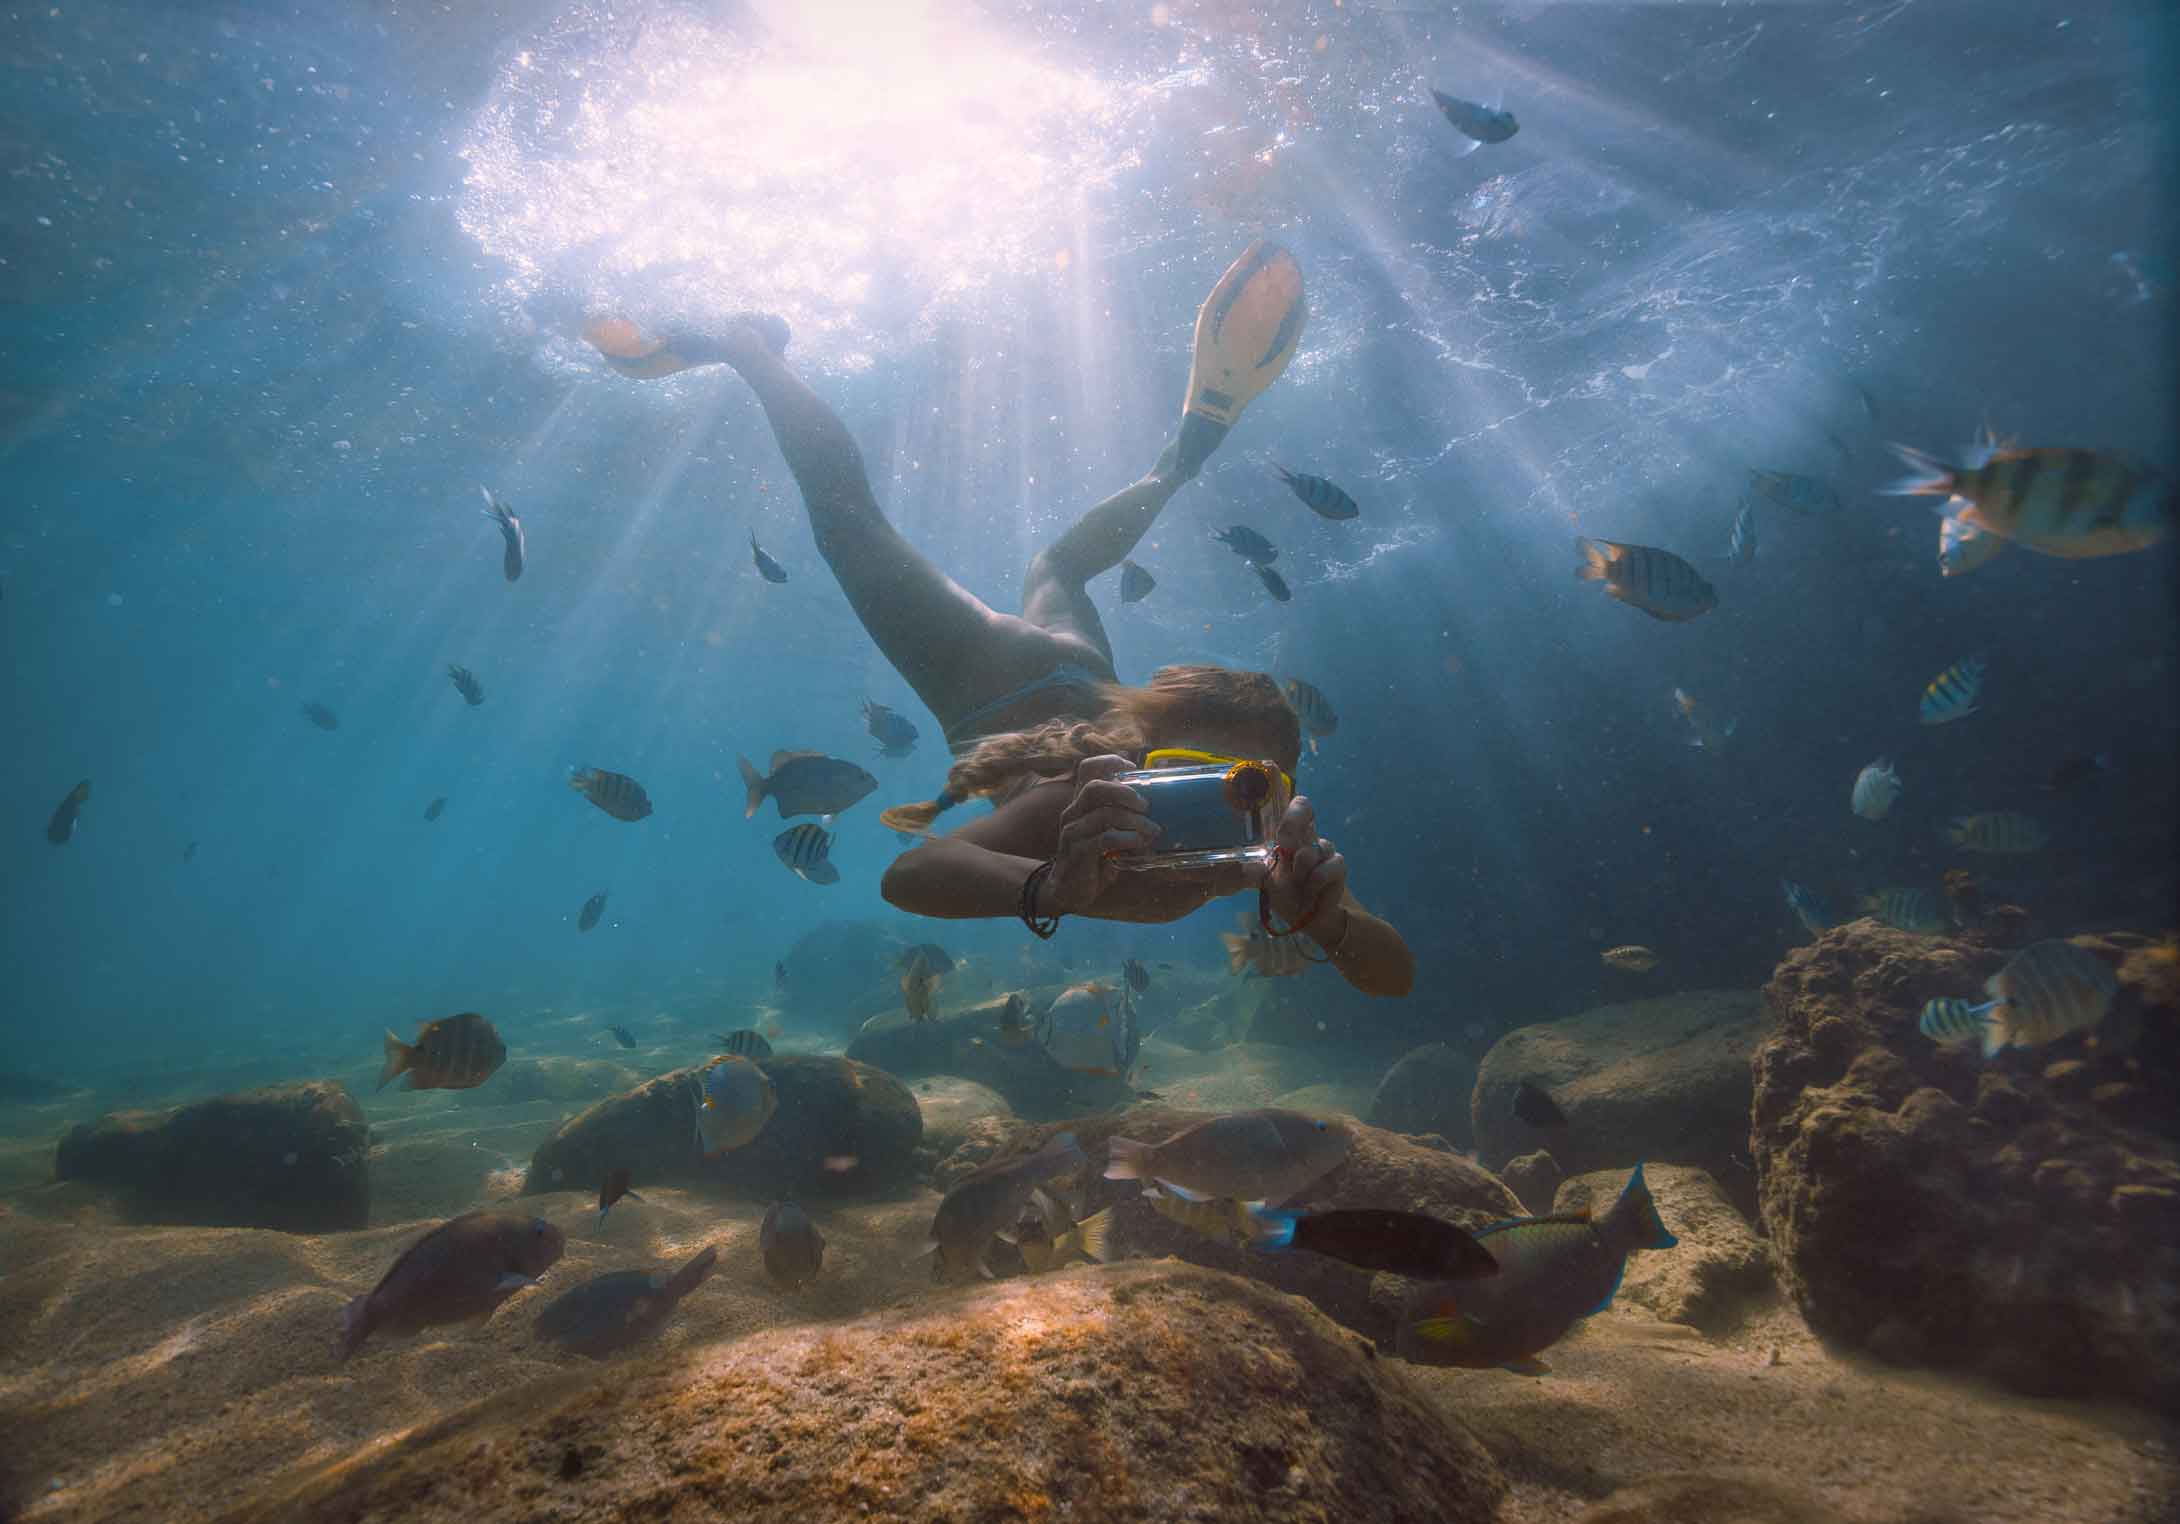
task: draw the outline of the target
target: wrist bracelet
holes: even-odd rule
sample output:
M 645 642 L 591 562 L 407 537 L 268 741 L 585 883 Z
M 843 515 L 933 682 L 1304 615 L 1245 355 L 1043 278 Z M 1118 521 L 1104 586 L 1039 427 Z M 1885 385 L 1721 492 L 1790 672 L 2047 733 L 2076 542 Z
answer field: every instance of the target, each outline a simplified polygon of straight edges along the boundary
M 1019 909 L 1020 917 L 1031 932 L 1039 938 L 1049 940 L 1056 932 L 1061 918 L 1058 912 L 1042 918 L 1035 913 L 1039 889 L 1053 871 L 1054 860 L 1046 860 L 1031 870 L 1025 879 L 1021 894 Z

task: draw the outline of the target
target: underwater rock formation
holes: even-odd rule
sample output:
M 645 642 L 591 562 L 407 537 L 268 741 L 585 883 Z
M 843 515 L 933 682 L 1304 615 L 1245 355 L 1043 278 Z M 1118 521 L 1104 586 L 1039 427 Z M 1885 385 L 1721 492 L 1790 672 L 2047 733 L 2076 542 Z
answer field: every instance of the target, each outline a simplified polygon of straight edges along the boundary
M 74 1127 L 58 1142 L 55 1179 L 85 1181 L 119 1190 L 124 1197 L 123 1214 L 130 1222 L 218 1227 L 255 1227 L 307 1234 L 361 1228 L 369 1223 L 368 1127 L 354 1098 L 337 1082 L 317 1081 L 252 1090 L 163 1111 L 123 1111 Z
M 1124 1102 L 1133 1096 L 1129 1086 L 1119 1077 L 1078 1073 L 1059 1066 L 1033 1039 L 1010 1043 L 1002 1039 L 999 1019 L 1006 1003 L 1003 997 L 960 1008 L 918 1023 L 897 1010 L 869 1021 L 848 1045 L 847 1056 L 907 1080 L 944 1074 L 969 1079 L 998 1093 L 1017 1114 L 1034 1119 L 1050 1120 Z M 1029 1026 L 1067 987 L 1052 984 L 1025 991 L 1027 1009 L 1022 1018 Z
M 1710 1176 L 1698 1168 L 1647 1163 L 1644 1176 L 1662 1220 L 1679 1241 L 1673 1253 L 1630 1255 L 1617 1299 L 1645 1309 L 1664 1322 L 1690 1325 L 1714 1336 L 1729 1332 L 1740 1323 L 1752 1303 L 1770 1296 L 1775 1287 L 1768 1249 Z M 1607 1210 L 1625 1186 L 1628 1170 L 1614 1170 L 1573 1177 L 1559 1187 L 1551 1211 Z
M 563 1124 L 533 1155 L 523 1193 L 591 1188 L 614 1167 L 627 1167 L 639 1189 L 648 1181 L 713 1182 L 750 1199 L 771 1200 L 789 1192 L 814 1196 L 860 1194 L 896 1185 L 912 1176 L 922 1123 L 915 1097 L 896 1077 L 867 1065 L 824 1055 L 774 1055 L 761 1065 L 775 1087 L 779 1109 L 751 1143 L 708 1160 L 700 1153 L 694 1123 L 697 1066 L 676 1070 L 596 1104 Z
M 1087 1182 L 1063 1178 L 1053 1183 L 1083 1215 L 1113 1207 L 1112 1249 L 1117 1258 L 1170 1255 L 1197 1265 L 1228 1271 L 1306 1298 L 1335 1320 L 1389 1345 L 1408 1283 L 1397 1276 L 1372 1274 L 1307 1251 L 1271 1252 L 1214 1241 L 1166 1219 L 1144 1201 L 1141 1182 L 1103 1179 L 1108 1141 L 1115 1134 L 1142 1141 L 1158 1142 L 1214 1114 L 1142 1103 L 1122 1113 L 1107 1113 L 1033 1127 L 981 1122 L 971 1143 L 941 1166 L 937 1187 L 942 1190 L 977 1166 L 1029 1154 L 1060 1131 L 1072 1131 L 1090 1159 Z M 1471 1230 L 1523 1213 L 1520 1202 L 1503 1183 L 1462 1154 L 1356 1122 L 1347 1123 L 1352 1142 L 1346 1161 L 1301 1191 L 1290 1205 L 1410 1210 L 1434 1215 Z M 988 1257 L 995 1271 L 1020 1265 L 1010 1246 L 1000 1242 Z
M 790 1015 L 790 1025 L 797 1029 L 828 1030 L 845 1036 L 853 1032 L 857 1014 L 899 1007 L 898 962 L 902 941 L 889 926 L 872 920 L 825 920 L 798 938 L 780 961 L 786 975 L 785 983 L 775 988 L 772 1002 Z
M 789 1327 L 506 1395 L 328 1469 L 289 1494 L 252 1503 L 233 1518 L 287 1524 L 384 1517 L 420 1524 L 474 1524 L 483 1499 L 510 1517 L 781 1519 L 813 1524 L 872 1519 L 1367 1519 L 1394 1524 L 1487 1524 L 1506 1490 L 1492 1459 L 1458 1422 L 1424 1399 L 1406 1373 L 1300 1302 L 1198 1267 L 1160 1264 L 1101 1267 L 982 1286 L 846 1324 Z
M 1473 1056 L 1447 1043 L 1433 1043 L 1414 1048 L 1393 1064 L 1380 1082 L 1365 1119 L 1373 1126 L 1408 1134 L 1436 1134 L 1463 1148 L 1471 1145 L 1470 1099 L 1478 1074 L 1478 1062 Z
M 495 1106 L 546 1100 L 585 1103 L 627 1089 L 641 1079 L 638 1073 L 610 1060 L 552 1055 L 541 1059 L 512 1059 L 484 1085 L 452 1093 L 458 1106 Z
M 2075 1036 L 1985 1062 L 1973 1043 L 1936 1044 L 1918 1032 L 1918 1010 L 1931 997 L 1976 995 L 2007 954 L 1856 921 L 1787 956 L 1765 991 L 1779 1028 L 1757 1051 L 1754 1143 L 1763 1211 L 1786 1286 L 1817 1333 L 1898 1363 L 1969 1367 L 2025 1392 L 2125 1397 L 2169 1407 L 2180 1401 L 2180 1370 L 2169 1357 L 2180 1331 L 2180 1017 L 2167 976 L 2171 953 L 2092 937 L 2073 939 L 2118 967 L 2122 984 L 2105 1032 L 2141 1032 L 2130 1054 Z
M 1562 1020 L 1526 1026 L 1505 1034 L 1484 1056 L 1472 1098 L 1473 1137 L 1481 1159 L 1492 1167 L 1537 1148 L 1547 1148 L 1569 1176 L 1628 1167 L 1638 1160 L 1691 1164 L 1707 1170 L 1732 1192 L 1734 1177 L 1747 1178 L 1732 1157 L 1747 1153 L 1751 1053 L 1770 1026 L 1757 991 L 1701 990 L 1596 1008 Z M 1537 1128 L 1514 1115 L 1513 1096 L 1524 1079 L 1546 1090 L 1570 1122 L 1566 1128 Z
M 1511 1160 L 1499 1171 L 1500 1177 L 1521 1200 L 1532 1215 L 1547 1215 L 1553 1211 L 1557 1192 L 1565 1177 L 1557 1162 L 1548 1151 L 1540 1149 Z

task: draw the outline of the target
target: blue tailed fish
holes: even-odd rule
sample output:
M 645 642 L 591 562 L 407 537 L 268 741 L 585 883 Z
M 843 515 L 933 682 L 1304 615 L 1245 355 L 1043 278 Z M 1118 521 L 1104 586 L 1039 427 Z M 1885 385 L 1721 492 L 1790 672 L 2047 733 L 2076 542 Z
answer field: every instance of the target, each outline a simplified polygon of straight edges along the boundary
M 1598 1218 L 1585 1211 L 1503 1222 L 1479 1231 L 1475 1240 L 1498 1262 L 1498 1273 L 1451 1285 L 1427 1286 L 1409 1298 L 1396 1345 L 1402 1357 L 1421 1363 L 1479 1368 L 1499 1366 L 1524 1374 L 1543 1375 L 1550 1369 L 1537 1357 L 1582 1320 L 1606 1309 L 1616 1295 L 1630 1252 L 1672 1248 L 1678 1241 L 1663 1225 L 1638 1164 L 1617 1201 Z
M 1862 908 L 1886 925 L 1895 929 L 1921 935 L 1935 935 L 1947 929 L 1949 920 L 1939 895 L 1927 889 L 1893 887 L 1882 889 L 1863 898 Z
M 1943 1042 L 1972 1037 L 1980 1039 L 1994 1023 L 1992 1013 L 1999 1004 L 1995 999 L 1979 1003 L 1956 997 L 1941 997 L 1927 1001 L 1919 1015 L 1918 1027 L 1922 1034 L 1934 1041 Z
M 1981 656 L 1971 656 L 1958 661 L 1928 683 L 1920 701 L 1919 712 L 1921 724 L 1936 725 L 1959 720 L 1975 712 L 1988 666 Z
M 1577 579 L 1603 582 L 1609 595 L 1660 620 L 1676 622 L 1694 618 L 1717 606 L 1715 590 L 1688 562 L 1673 553 L 1651 547 L 1580 537 L 1576 546 L 1583 559 L 1576 569 Z
M 1834 511 L 1840 506 L 1837 493 L 1828 482 L 1811 476 L 1752 468 L 1749 473 L 1750 491 L 1777 506 L 1804 515 Z
M 1873 821 L 1884 818 L 1902 794 L 1903 788 L 1897 773 L 1887 759 L 1880 759 L 1866 766 L 1857 776 L 1851 792 L 1851 807 L 1856 815 Z
M 1923 452 L 1895 444 L 1893 449 L 1915 473 L 1881 490 L 1890 495 L 1930 495 L 1960 500 L 1961 507 L 1941 510 L 2031 550 L 2060 558 L 2087 558 L 2123 554 L 2148 548 L 2170 536 L 2180 495 L 2172 482 L 2147 464 L 2121 452 L 2070 448 L 2025 449 L 2002 445 L 1988 438 L 1965 451 L 1962 463 L 1953 467 Z
M 1804 927 L 1813 934 L 1821 935 L 1835 923 L 1829 909 L 1816 894 L 1793 881 L 1782 879 L 1780 883 L 1786 902 Z
M 1337 485 L 1322 477 L 1293 472 L 1282 466 L 1276 466 L 1281 478 L 1302 502 L 1321 517 L 1336 521 L 1350 520 L 1359 516 L 1359 506 L 1349 494 Z
M 2103 1020 L 2119 988 L 2115 973 L 2099 956 L 2064 940 L 2046 940 L 2026 947 L 1986 983 L 1986 991 L 1997 1001 L 1983 1035 L 1983 1052 L 1987 1058 L 2008 1047 L 2040 1047 L 2072 1032 L 2093 1029 Z
M 1991 854 L 2019 854 L 2037 851 L 2048 842 L 2048 833 L 2041 824 L 2023 814 L 2002 811 L 1955 818 L 1946 829 L 1947 839 L 1952 845 L 1967 850 Z

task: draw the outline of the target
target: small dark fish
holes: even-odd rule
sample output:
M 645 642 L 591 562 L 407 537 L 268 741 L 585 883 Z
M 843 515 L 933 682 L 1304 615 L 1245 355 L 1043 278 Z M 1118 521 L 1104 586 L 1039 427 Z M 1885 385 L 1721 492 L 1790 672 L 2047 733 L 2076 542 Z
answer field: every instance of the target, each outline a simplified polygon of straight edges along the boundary
M 482 705 L 485 696 L 481 683 L 470 669 L 458 664 L 450 664 L 447 669 L 448 675 L 453 684 L 469 706 L 476 707 Z
M 1519 1084 L 1512 1101 L 1512 1110 L 1515 1117 L 1533 1128 L 1564 1128 L 1570 1125 L 1568 1118 L 1547 1092 L 1529 1081 L 1525 1080 Z
M 609 891 L 601 890 L 586 900 L 579 913 L 578 924 L 578 932 L 587 932 L 595 928 L 601 919 L 608 900 Z
M 596 768 L 580 767 L 572 770 L 569 782 L 571 788 L 587 797 L 596 807 L 616 819 L 626 822 L 640 821 L 652 813 L 653 807 L 643 786 L 627 775 Z
M 349 1301 L 344 1310 L 338 1350 L 345 1361 L 375 1332 L 412 1333 L 434 1325 L 486 1318 L 505 1300 L 536 1281 L 563 1256 L 565 1233 L 543 1218 L 481 1210 L 458 1216 L 431 1231 L 401 1254 L 372 1292 Z
M 783 819 L 800 815 L 833 816 L 851 806 L 877 788 L 877 779 L 857 764 L 811 751 L 777 751 L 771 756 L 768 773 L 761 774 L 745 756 L 736 759 L 746 788 L 745 818 L 753 817 L 769 796 Z
M 1275 561 L 1279 553 L 1277 547 L 1260 533 L 1245 525 L 1236 524 L 1216 533 L 1213 538 L 1228 547 L 1244 560 L 1254 565 L 1267 565 Z
M 775 989 L 783 991 L 788 987 L 788 974 L 783 960 L 776 960 L 774 972 Z
M 1121 601 L 1125 604 L 1141 601 L 1153 591 L 1157 584 L 1153 575 L 1129 558 L 1122 561 L 1122 574 L 1120 586 Z
M 646 1200 L 631 1189 L 631 1174 L 627 1167 L 616 1167 L 610 1171 L 601 1187 L 599 1201 L 599 1221 L 602 1225 L 612 1205 L 623 1198 L 641 1201 Z
M 1269 566 L 1261 564 L 1253 564 L 1252 568 L 1268 592 L 1275 600 L 1283 603 L 1291 601 L 1292 595 L 1290 588 L 1279 573 Z
M 1281 478 L 1302 502 L 1321 517 L 1335 521 L 1353 520 L 1360 515 L 1359 505 L 1347 492 L 1327 479 L 1312 475 L 1291 472 L 1283 466 L 1277 466 Z
M 447 802 L 446 796 L 436 797 L 429 802 L 423 814 L 423 819 L 427 822 L 435 822 L 442 814 Z
M 1510 139 L 1518 130 L 1518 123 L 1513 113 L 1490 108 L 1475 102 L 1448 95 L 1433 88 L 1430 93 L 1444 116 L 1457 130 L 1479 144 L 1496 144 Z
M 520 520 L 506 503 L 496 498 L 490 490 L 480 485 L 479 489 L 486 503 L 485 516 L 493 520 L 500 530 L 504 540 L 503 571 L 506 580 L 512 583 L 520 578 L 525 567 L 526 541 Z
M 2111 764 L 2108 753 L 2092 756 L 2073 756 L 2061 762 L 2040 787 L 2045 792 L 2062 792 L 2073 788 L 2099 774 L 2110 770 Z
M 56 806 L 49 820 L 46 832 L 47 838 L 53 845 L 64 845 L 71 839 L 76 827 L 81 806 L 91 795 L 90 779 L 79 782 Z
M 1128 986 L 1135 994 L 1142 994 L 1148 990 L 1150 983 L 1149 970 L 1138 960 L 1132 957 L 1124 961 L 1123 973 Z
M 919 736 L 918 728 L 911 722 L 887 706 L 866 700 L 862 706 L 868 732 L 879 744 L 879 755 L 896 759 L 910 755 Z
M 819 825 L 805 822 L 780 833 L 774 840 L 773 846 L 776 857 L 806 882 L 828 886 L 839 881 L 839 870 L 828 860 L 833 838 Z
M 825 1246 L 824 1238 L 800 1206 L 790 1199 L 772 1204 L 760 1224 L 760 1250 L 766 1272 L 775 1282 L 794 1290 L 806 1284 L 820 1273 Z
M 903 950 L 898 959 L 898 965 L 905 969 L 912 965 L 918 955 L 922 956 L 926 966 L 931 972 L 941 975 L 950 974 L 955 971 L 955 962 L 942 947 L 934 943 L 923 943 Z
M 674 1274 L 636 1270 L 617 1271 L 595 1277 L 556 1299 L 541 1312 L 534 1326 L 537 1335 L 576 1353 L 598 1359 L 654 1336 L 671 1316 L 678 1304 L 714 1270 L 719 1252 L 715 1247 L 706 1247 Z
M 185 863 L 193 861 L 198 845 L 198 841 L 192 840 L 186 846 L 181 860 Z
M 304 703 L 301 707 L 301 711 L 316 727 L 329 732 L 339 729 L 339 720 L 336 714 L 323 704 L 313 701 Z
M 1267 1250 L 1302 1249 L 1369 1270 L 1434 1281 L 1465 1279 L 1498 1273 L 1498 1263 L 1489 1251 L 1466 1231 L 1449 1222 L 1414 1212 L 1373 1209 L 1343 1209 L 1313 1212 L 1258 1208 L 1253 1214 L 1262 1226 L 1256 1245 Z
M 713 1034 L 713 1043 L 720 1051 L 754 1061 L 759 1061 L 773 1056 L 773 1049 L 763 1035 L 753 1029 L 743 1028 L 728 1034 Z
M 474 1012 L 422 1022 L 415 1043 L 404 1043 L 389 1030 L 384 1036 L 385 1061 L 378 1088 L 382 1090 L 394 1077 L 407 1073 L 404 1090 L 473 1088 L 484 1083 L 506 1061 L 506 1047 L 490 1020 Z
M 750 536 L 750 543 L 756 568 L 766 581 L 776 584 L 784 584 L 789 578 L 784 568 L 760 547 L 753 531 Z
M 623 1025 L 609 1025 L 606 1029 L 624 1049 L 632 1049 L 637 1046 L 635 1038 Z

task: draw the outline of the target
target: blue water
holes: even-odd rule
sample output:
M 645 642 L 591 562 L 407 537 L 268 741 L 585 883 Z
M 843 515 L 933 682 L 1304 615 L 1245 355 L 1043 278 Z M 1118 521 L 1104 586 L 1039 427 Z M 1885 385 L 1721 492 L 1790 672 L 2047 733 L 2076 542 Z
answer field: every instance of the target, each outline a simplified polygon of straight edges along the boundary
M 323 6 L 32 6 L 0 18 L 0 292 L 0 613 L 11 673 L 0 794 L 12 802 L 1 953 L 24 1062 L 57 1071 L 288 1043 L 373 1053 L 377 1028 L 440 1013 L 762 995 L 775 959 L 825 919 L 869 917 L 920 935 L 876 894 L 895 842 L 876 814 L 943 781 L 939 728 L 865 638 L 818 556 L 760 409 L 725 370 L 641 386 L 607 372 L 573 335 L 602 302 L 655 318 L 781 310 L 796 362 L 857 433 L 884 507 L 914 543 L 979 596 L 1011 611 L 1027 557 L 1082 509 L 1145 471 L 1174 427 L 1196 302 L 1252 236 L 1291 247 L 1311 288 L 1303 352 L 1137 553 L 1160 585 L 1140 606 L 1097 587 L 1123 678 L 1206 659 L 1305 677 L 1333 697 L 1343 724 L 1302 774 L 1362 896 L 1416 945 L 1419 991 L 1382 1018 L 1407 1036 L 1510 1027 L 1644 989 L 1595 960 L 1620 941 L 1658 947 L 1675 986 L 1755 985 L 1801 933 L 1776 893 L 1783 874 L 1845 901 L 1888 883 L 1936 885 L 1945 818 L 2004 807 L 2045 820 L 2053 846 L 1995 871 L 2054 925 L 2160 924 L 2171 908 L 2176 740 L 2172 550 L 2070 563 L 2014 551 L 1967 578 L 1939 579 L 1933 515 L 1871 490 L 1896 474 L 1885 440 L 1946 451 L 1978 430 L 2174 459 L 2173 36 L 2155 6 L 1872 4 L 1232 7 L 983 6 L 892 39 L 810 36 L 766 8 L 516 5 L 485 15 Z M 882 788 L 841 822 L 837 887 L 804 885 L 773 860 L 774 812 L 744 823 L 734 761 L 785 746 L 862 759 Z M 1676 549 L 1712 578 L 1721 606 L 1689 625 L 1657 625 L 1573 579 L 1577 532 Z M 1764 516 L 1753 567 L 1724 560 L 1748 466 L 1825 474 L 1843 498 L 1833 517 Z M 1162 929 L 1066 926 L 1078 954 L 1216 960 L 1232 906 Z M 1915 723 L 1922 685 L 1971 651 L 1992 662 L 1983 713 L 1935 731 Z M 1520 135 L 1464 158 L 1424 84 L 1514 108 Z M 577 763 L 636 775 L 658 808 L 638 826 L 609 820 L 564 786 Z M 1278 540 L 1295 601 L 1276 606 L 1209 531 L 1241 521 Z M 1364 506 L 1355 524 L 1317 521 L 1276 482 L 1275 461 L 1340 481 Z M 508 586 L 475 485 L 508 497 L 528 527 L 530 570 Z M 877 762 L 857 709 L 866 697 L 901 708 L 925 733 L 912 760 Z M 1907 795 L 1881 826 L 1848 813 L 1857 769 L 1893 757 Z M 2117 770 L 2060 800 L 2034 787 L 2065 756 L 2110 749 Z M 1739 725 L 1718 755 L 1686 746 L 1675 686 Z M 71 845 L 42 840 L 51 806 L 82 776 L 95 790 Z M 1015 957 L 1026 931 L 947 927 L 948 945 Z M 774 588 L 749 565 L 752 529 L 792 575 Z M 443 671 L 474 668 L 488 703 L 464 707 Z M 973 36 L 952 67 L 885 69 Z M 607 887 L 608 924 L 578 937 L 576 911 Z

